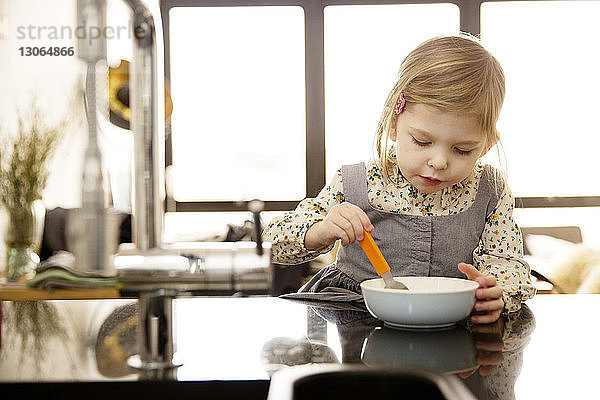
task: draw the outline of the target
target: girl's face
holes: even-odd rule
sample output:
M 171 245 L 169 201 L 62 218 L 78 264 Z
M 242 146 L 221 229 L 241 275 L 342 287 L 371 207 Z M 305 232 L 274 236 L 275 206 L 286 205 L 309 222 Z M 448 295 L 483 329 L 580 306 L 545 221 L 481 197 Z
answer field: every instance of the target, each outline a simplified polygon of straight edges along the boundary
M 409 107 L 397 117 L 390 136 L 396 143 L 397 162 L 400 170 L 405 178 L 415 187 L 422 192 L 429 193 L 439 191 L 463 180 L 472 172 L 477 161 L 487 150 L 485 138 L 478 125 L 475 117 L 440 111 L 435 108 L 421 104 L 416 104 Z

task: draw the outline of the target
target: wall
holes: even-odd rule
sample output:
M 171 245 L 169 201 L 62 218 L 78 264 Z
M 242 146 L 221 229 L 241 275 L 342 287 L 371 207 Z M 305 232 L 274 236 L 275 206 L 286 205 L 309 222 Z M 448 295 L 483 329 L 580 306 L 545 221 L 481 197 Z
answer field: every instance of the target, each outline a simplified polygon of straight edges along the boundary
M 15 132 L 17 125 L 17 116 L 19 112 L 26 114 L 34 99 L 50 124 L 54 124 L 66 117 L 70 119 L 71 123 L 63 134 L 63 138 L 50 165 L 51 172 L 43 198 L 47 208 L 61 207 L 77 207 L 81 200 L 80 190 L 83 151 L 87 143 L 87 132 L 84 120 L 84 110 L 80 92 L 83 85 L 84 63 L 75 56 L 45 56 L 31 57 L 21 56 L 19 47 L 56 47 L 76 47 L 76 37 L 63 27 L 75 28 L 76 22 L 76 0 L 0 0 L 0 74 L 0 134 L 3 139 Z M 0 239 L 0 266 L 4 265 L 3 241 Z
M 2 136 L 15 132 L 18 111 L 24 112 L 31 106 L 31 102 L 34 98 L 50 124 L 58 122 L 63 116 L 71 118 L 73 122 L 65 133 L 62 142 L 51 165 L 51 175 L 43 198 L 48 207 L 63 206 L 76 206 L 80 201 L 79 186 L 73 183 L 80 181 L 81 169 L 81 152 L 87 140 L 83 117 L 82 103 L 72 104 L 78 87 L 82 85 L 84 64 L 75 56 L 31 57 L 21 56 L 18 48 L 29 46 L 43 46 L 76 47 L 75 37 L 69 38 L 65 30 L 55 38 L 50 36 L 50 28 L 73 27 L 76 23 L 76 15 L 75 0 L 3 0 L 2 10 L 6 13 L 4 35 L 0 43 L 0 76 L 4 77 L 0 82 L 0 89 L 3 94 L 0 98 L 0 121 Z

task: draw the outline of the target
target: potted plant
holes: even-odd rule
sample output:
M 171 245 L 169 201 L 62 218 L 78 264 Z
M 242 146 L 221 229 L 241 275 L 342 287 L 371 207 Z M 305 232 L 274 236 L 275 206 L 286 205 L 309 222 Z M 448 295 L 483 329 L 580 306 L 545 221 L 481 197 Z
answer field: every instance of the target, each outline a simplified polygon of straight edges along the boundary
M 2 151 L 0 155 L 1 174 L 0 179 L 0 202 L 6 219 L 4 237 L 6 252 L 6 274 L 9 280 L 18 280 L 33 273 L 38 262 L 45 215 L 45 208 L 42 202 L 42 195 L 49 174 L 48 163 L 57 146 L 66 122 L 51 125 L 45 122 L 38 105 L 34 102 L 30 110 L 30 117 L 19 116 L 17 133 L 12 135 L 3 134 Z

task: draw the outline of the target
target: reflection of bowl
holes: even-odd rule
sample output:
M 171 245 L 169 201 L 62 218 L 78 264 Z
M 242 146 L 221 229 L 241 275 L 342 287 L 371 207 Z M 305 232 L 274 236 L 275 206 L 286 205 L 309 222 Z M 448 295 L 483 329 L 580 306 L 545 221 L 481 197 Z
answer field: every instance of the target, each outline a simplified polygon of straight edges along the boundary
M 372 315 L 384 321 L 386 325 L 393 327 L 426 328 L 451 326 L 469 315 L 475 303 L 475 292 L 479 285 L 475 282 L 464 279 L 440 277 L 399 277 L 395 279 L 407 285 L 410 290 L 386 289 L 382 279 L 378 278 L 365 281 L 360 285 L 367 308 Z
M 449 329 L 439 330 L 400 330 L 385 328 L 377 328 L 367 338 L 363 347 L 361 358 L 365 364 L 371 366 L 417 368 L 442 373 L 456 373 L 473 369 L 477 366 L 476 359 L 476 349 L 472 338 L 468 331 L 462 326 L 456 326 Z

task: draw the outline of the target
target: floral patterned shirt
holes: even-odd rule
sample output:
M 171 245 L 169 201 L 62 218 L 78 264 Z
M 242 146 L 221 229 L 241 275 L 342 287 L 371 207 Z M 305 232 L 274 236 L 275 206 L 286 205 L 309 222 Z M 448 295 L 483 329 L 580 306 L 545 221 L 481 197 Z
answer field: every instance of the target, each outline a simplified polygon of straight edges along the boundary
M 492 276 L 502 285 L 505 310 L 509 312 L 519 310 L 521 302 L 534 296 L 535 289 L 531 282 L 529 265 L 523 261 L 523 249 L 521 232 L 513 218 L 514 200 L 509 190 L 504 190 L 491 214 L 487 216 L 485 227 L 478 246 L 473 253 L 474 266 L 479 270 Z M 376 162 L 372 160 L 367 163 L 367 194 L 369 203 L 374 207 L 383 211 L 401 214 L 434 216 L 456 214 L 465 210 L 473 204 L 484 166 L 478 162 L 472 173 L 464 180 L 440 191 L 432 193 L 421 193 L 405 179 L 398 169 L 391 177 L 391 183 L 385 181 Z M 332 250 L 333 245 L 317 251 L 307 250 L 304 245 L 305 234 L 313 224 L 324 219 L 330 209 L 345 201 L 340 168 L 329 184 L 325 186 L 315 198 L 304 199 L 294 211 L 287 212 L 271 221 L 264 232 L 264 240 L 272 243 L 273 262 L 283 264 L 296 264 L 308 261 Z

